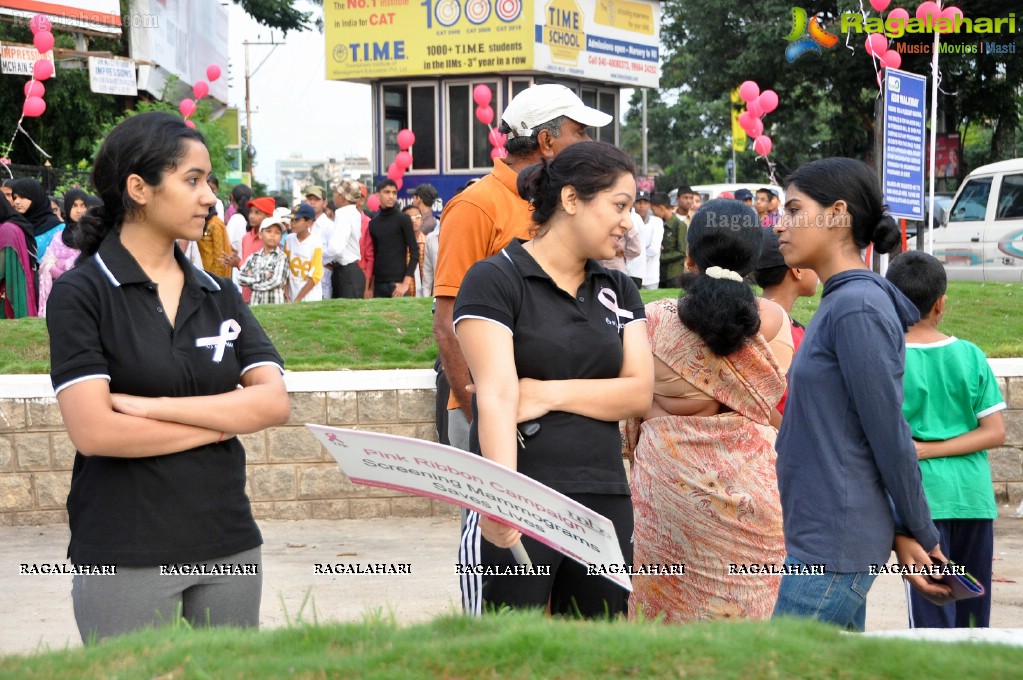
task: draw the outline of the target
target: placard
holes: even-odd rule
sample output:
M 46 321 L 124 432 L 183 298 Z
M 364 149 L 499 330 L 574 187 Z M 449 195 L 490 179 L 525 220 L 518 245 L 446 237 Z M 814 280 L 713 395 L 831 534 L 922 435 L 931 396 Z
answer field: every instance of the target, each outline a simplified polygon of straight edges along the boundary
M 528 477 L 476 455 L 440 444 L 392 435 L 306 424 L 309 429 L 335 459 L 353 482 L 387 488 L 446 501 L 472 510 L 515 527 L 523 533 L 585 565 L 609 565 L 601 574 L 631 592 L 631 583 L 627 575 L 618 572 L 624 560 L 612 521 L 558 492 Z

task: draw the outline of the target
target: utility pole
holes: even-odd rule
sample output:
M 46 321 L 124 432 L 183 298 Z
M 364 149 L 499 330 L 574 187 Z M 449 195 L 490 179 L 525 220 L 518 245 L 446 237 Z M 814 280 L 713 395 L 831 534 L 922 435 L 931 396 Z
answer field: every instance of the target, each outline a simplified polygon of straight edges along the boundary
M 251 114 L 250 81 L 251 77 L 255 75 L 280 43 L 274 42 L 272 31 L 270 42 L 251 42 L 247 40 L 243 42 L 245 50 L 245 101 L 246 123 L 246 144 L 247 170 L 251 179 L 253 172 L 253 158 L 255 151 L 252 141 L 252 125 Z M 249 62 L 249 45 L 269 45 L 273 47 L 256 69 L 250 73 Z
M 645 177 L 649 175 L 648 152 L 648 140 L 647 99 L 647 89 L 643 88 L 641 92 L 642 96 L 642 172 Z

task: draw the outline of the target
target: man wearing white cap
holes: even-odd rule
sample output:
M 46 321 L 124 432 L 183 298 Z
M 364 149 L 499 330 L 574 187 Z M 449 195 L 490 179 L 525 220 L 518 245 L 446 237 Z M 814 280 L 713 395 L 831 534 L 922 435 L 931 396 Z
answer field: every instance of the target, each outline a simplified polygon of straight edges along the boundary
M 509 136 L 506 143 L 507 159 L 495 159 L 492 172 L 453 198 L 443 210 L 433 292 L 436 300 L 433 330 L 438 342 L 442 366 L 452 390 L 448 405 L 448 435 L 451 445 L 469 450 L 469 425 L 472 419 L 471 398 L 466 388 L 471 382 L 467 366 L 454 333 L 453 322 L 454 301 L 466 272 L 476 262 L 498 253 L 514 238 L 530 238 L 530 210 L 528 202 L 519 196 L 516 183 L 519 172 L 544 158 L 552 158 L 573 143 L 592 141 L 587 132 L 587 127 L 602 127 L 612 122 L 612 116 L 587 106 L 571 89 L 562 85 L 546 84 L 531 87 L 519 93 L 506 107 L 498 130 Z M 459 564 L 476 564 L 473 556 L 479 553 L 479 533 L 471 512 L 460 545 Z M 461 582 L 464 610 L 472 614 L 480 614 L 479 576 L 464 575 Z

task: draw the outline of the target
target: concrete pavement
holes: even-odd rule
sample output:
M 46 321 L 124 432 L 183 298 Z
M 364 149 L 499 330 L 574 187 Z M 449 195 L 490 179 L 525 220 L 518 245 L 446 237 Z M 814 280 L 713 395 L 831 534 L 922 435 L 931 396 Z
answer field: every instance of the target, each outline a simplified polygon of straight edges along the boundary
M 260 521 L 264 537 L 263 555 L 264 577 L 261 622 L 264 629 L 284 626 L 290 621 L 359 621 L 368 616 L 394 617 L 401 625 L 424 621 L 439 614 L 459 611 L 459 594 L 455 570 L 458 524 L 457 518 L 385 519 L 330 521 Z M 71 576 L 60 574 L 20 575 L 20 564 L 64 564 L 69 532 L 64 524 L 0 528 L 0 654 L 23 653 L 81 645 L 73 614 L 70 594 Z M 999 641 L 1023 643 L 1023 521 L 1009 516 L 1009 508 L 1002 509 L 1005 516 L 996 523 L 995 579 L 992 627 L 1011 630 L 960 633 L 970 639 L 987 635 Z M 896 576 L 878 576 L 869 596 L 867 631 L 899 631 L 907 628 L 902 581 Z M 411 573 L 359 574 L 317 573 L 319 565 L 394 565 L 393 572 L 406 569 Z

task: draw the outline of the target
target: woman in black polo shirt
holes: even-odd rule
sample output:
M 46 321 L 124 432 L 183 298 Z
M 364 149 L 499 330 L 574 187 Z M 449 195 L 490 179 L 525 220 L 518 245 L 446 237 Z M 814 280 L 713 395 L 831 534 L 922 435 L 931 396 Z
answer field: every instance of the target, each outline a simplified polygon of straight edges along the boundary
M 613 520 L 624 559 L 631 566 L 632 506 L 622 458 L 618 420 L 645 413 L 652 400 L 653 372 L 642 301 L 634 284 L 621 272 L 607 270 L 596 261 L 613 257 L 620 237 L 631 227 L 630 211 L 636 192 L 633 164 L 626 154 L 611 145 L 595 142 L 572 145 L 552 160 L 525 169 L 518 179 L 518 192 L 534 206 L 535 237 L 529 242 L 514 240 L 504 251 L 471 267 L 456 300 L 454 316 L 458 338 L 475 383 L 479 445 L 482 455 L 548 485 Z M 481 565 L 515 564 L 509 548 L 520 540 L 535 565 L 551 565 L 548 576 L 485 576 L 482 587 L 483 603 L 488 607 L 549 607 L 553 613 L 593 617 L 624 614 L 629 593 L 601 576 L 588 576 L 582 565 L 494 520 L 483 518 L 478 520 L 485 540 L 480 543 Z M 525 421 L 537 421 L 540 431 L 521 448 L 517 446 L 516 425 Z
M 93 182 L 105 205 L 82 217 L 76 244 L 83 253 L 78 265 L 55 282 L 49 302 L 48 326 L 51 343 L 51 377 L 68 434 L 77 449 L 67 505 L 71 534 L 68 557 L 76 567 L 72 590 L 76 619 L 84 642 L 172 620 L 179 614 L 194 625 L 259 625 L 261 536 L 245 492 L 245 452 L 236 436 L 285 422 L 290 412 L 281 359 L 229 280 L 212 277 L 191 265 L 175 245 L 175 239 L 201 239 L 207 212 L 216 199 L 206 182 L 212 167 L 202 136 L 168 113 L 144 113 L 122 122 L 104 141 L 94 164 Z M 117 575 L 96 575 L 112 566 Z

